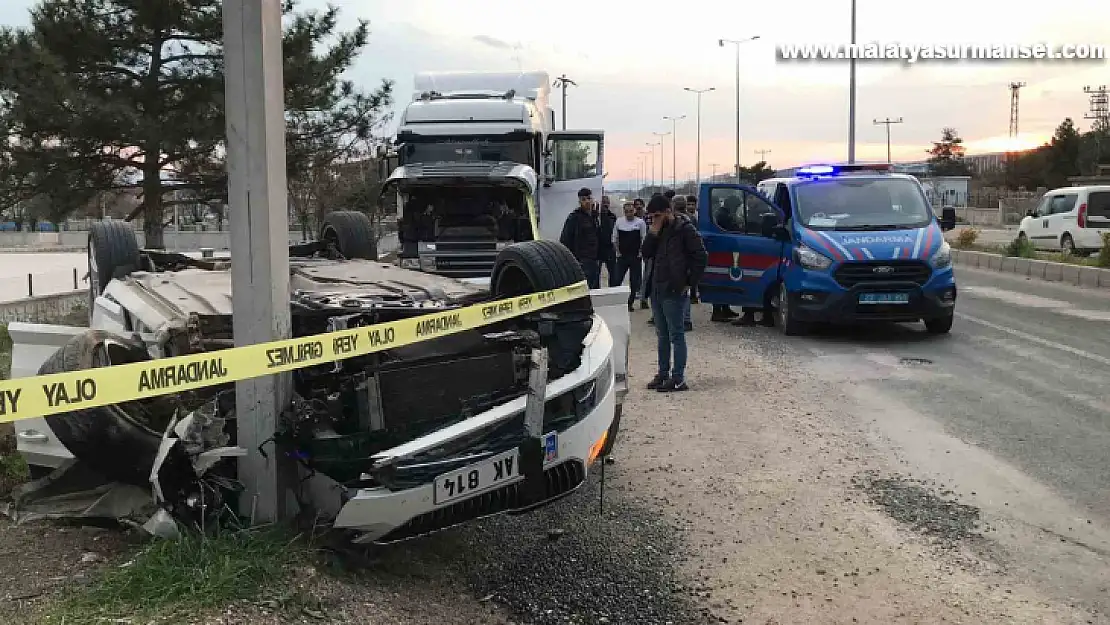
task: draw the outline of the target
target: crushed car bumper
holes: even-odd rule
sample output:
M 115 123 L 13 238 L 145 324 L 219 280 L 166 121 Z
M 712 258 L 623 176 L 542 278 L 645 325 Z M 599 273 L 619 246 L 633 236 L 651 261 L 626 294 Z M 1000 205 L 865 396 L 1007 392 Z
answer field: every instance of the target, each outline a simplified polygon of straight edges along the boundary
M 454 425 L 381 453 L 377 457 L 400 473 L 420 472 L 424 477 L 419 484 L 403 488 L 384 486 L 354 489 L 334 520 L 334 527 L 356 532 L 355 543 L 389 543 L 408 539 L 483 517 L 528 510 L 549 503 L 578 489 L 605 446 L 616 410 L 618 389 L 614 383 L 613 353 L 615 344 L 607 326 L 598 319 L 584 342 L 581 366 L 546 385 L 545 403 L 550 405 L 568 397 L 584 408 L 575 418 L 545 424 L 543 472 L 531 478 L 542 482 L 528 485 L 518 464 L 520 437 L 507 439 L 498 446 L 485 445 L 480 452 L 467 448 L 451 457 L 424 463 L 419 458 L 486 430 L 512 424 L 523 419 L 528 397 L 520 397 Z

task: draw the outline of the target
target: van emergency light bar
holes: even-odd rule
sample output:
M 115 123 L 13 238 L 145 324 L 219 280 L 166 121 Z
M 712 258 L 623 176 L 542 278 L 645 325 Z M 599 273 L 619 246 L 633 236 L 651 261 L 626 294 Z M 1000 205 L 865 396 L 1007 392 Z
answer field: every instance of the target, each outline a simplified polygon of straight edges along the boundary
M 864 172 L 890 172 L 892 169 L 892 165 L 887 163 L 876 163 L 874 164 L 855 164 L 833 165 L 814 165 L 802 167 L 796 171 L 795 176 L 800 177 L 833 176 L 845 173 Z

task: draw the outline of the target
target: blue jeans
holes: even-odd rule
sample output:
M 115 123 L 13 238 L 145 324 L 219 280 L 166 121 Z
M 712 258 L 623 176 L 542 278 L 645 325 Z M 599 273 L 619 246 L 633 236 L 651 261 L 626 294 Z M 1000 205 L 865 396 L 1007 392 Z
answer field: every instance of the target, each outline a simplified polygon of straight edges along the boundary
M 588 259 L 584 259 L 579 261 L 585 275 L 589 289 L 600 289 L 600 263 L 596 260 Z
M 658 374 L 662 377 L 670 377 L 677 382 L 684 381 L 687 353 L 684 324 L 684 313 L 689 304 L 688 296 L 656 293 L 651 296 L 652 309 L 657 337 L 658 365 Z M 673 368 L 671 361 L 673 351 Z M 658 284 L 652 286 L 658 289 Z

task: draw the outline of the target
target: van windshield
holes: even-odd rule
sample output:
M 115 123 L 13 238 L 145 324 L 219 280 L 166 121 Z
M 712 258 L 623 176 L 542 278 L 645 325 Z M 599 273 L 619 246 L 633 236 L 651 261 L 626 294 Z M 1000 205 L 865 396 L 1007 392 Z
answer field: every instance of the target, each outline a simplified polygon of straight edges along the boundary
M 795 185 L 795 211 L 802 224 L 809 228 L 821 230 L 882 230 L 924 227 L 935 218 L 918 185 L 914 181 L 900 178 L 845 178 L 815 179 Z

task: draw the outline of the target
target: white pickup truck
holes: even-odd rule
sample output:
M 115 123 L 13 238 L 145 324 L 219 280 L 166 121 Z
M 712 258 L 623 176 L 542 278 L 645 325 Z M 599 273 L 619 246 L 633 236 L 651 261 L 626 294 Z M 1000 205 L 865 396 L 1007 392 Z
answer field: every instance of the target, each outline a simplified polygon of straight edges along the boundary
M 583 484 L 597 458 L 607 455 L 615 440 L 627 387 L 629 322 L 626 287 L 617 287 L 514 319 L 372 355 L 298 370 L 294 375 L 295 399 L 274 436 L 299 463 L 305 500 L 360 542 L 392 542 L 418 536 L 476 518 L 537 507 L 568 494 Z M 118 222 L 94 223 L 89 239 L 90 329 L 14 322 L 9 328 L 13 341 L 13 377 L 85 369 L 232 347 L 231 261 L 139 249 L 130 227 Z M 482 284 L 401 268 L 369 257 L 374 247 L 360 235 L 369 224 L 360 212 L 334 212 L 327 217 L 318 242 L 290 247 L 292 335 L 305 336 L 415 316 L 430 308 L 440 310 L 579 283 L 584 276 L 566 247 L 551 241 L 528 241 L 501 250 L 490 278 Z M 150 487 L 152 467 L 161 472 L 161 506 L 179 518 L 195 506 L 210 474 L 234 477 L 234 465 L 222 472 L 194 473 L 196 446 L 176 445 L 168 457 L 158 451 L 171 419 L 203 410 L 231 424 L 221 433 L 224 445 L 234 446 L 234 400 L 227 386 L 16 422 L 18 447 L 30 465 L 41 471 L 64 465 L 70 458 L 116 482 Z M 528 472 L 521 466 L 528 396 L 537 392 L 533 362 L 538 349 L 545 354 L 549 373 L 538 389 L 544 398 L 542 422 L 543 468 Z

